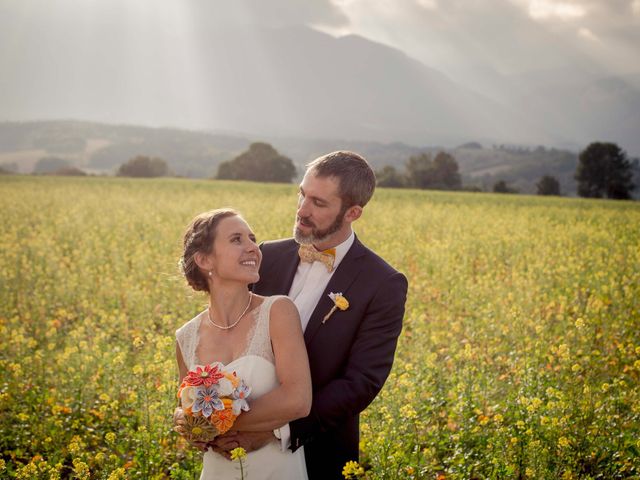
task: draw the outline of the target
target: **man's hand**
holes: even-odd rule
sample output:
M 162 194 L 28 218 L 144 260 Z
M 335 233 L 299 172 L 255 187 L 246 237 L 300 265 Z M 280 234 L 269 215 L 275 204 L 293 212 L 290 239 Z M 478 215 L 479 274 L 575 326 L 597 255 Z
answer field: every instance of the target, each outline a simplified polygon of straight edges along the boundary
M 230 456 L 229 452 L 235 448 L 242 447 L 248 452 L 260 449 L 261 448 L 270 442 L 276 440 L 276 439 L 272 431 L 262 432 L 244 432 L 230 431 L 221 436 L 216 437 L 213 443 L 214 451 L 218 452 L 223 451 L 227 453 Z

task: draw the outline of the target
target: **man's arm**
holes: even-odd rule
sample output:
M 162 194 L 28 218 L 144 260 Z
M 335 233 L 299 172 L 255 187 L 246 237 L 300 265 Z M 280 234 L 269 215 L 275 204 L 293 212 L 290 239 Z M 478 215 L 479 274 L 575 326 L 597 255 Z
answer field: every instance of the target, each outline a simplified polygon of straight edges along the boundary
M 391 370 L 398 337 L 401 331 L 407 290 L 407 278 L 397 271 L 383 282 L 371 302 L 352 345 L 343 375 L 336 378 L 314 393 L 310 415 L 290 423 L 291 431 L 291 447 L 294 451 L 319 433 L 339 426 L 346 417 L 360 413 L 371 403 L 382 387 Z

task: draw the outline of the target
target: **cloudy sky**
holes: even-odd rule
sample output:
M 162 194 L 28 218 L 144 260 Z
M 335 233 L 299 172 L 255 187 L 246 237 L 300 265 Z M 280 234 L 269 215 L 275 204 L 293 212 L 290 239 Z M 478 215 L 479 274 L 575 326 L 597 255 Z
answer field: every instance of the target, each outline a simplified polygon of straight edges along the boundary
M 320 3 L 327 11 L 314 23 L 327 31 L 356 33 L 399 48 L 429 65 L 445 71 L 479 67 L 492 68 L 501 73 L 511 74 L 530 70 L 549 69 L 572 66 L 616 73 L 637 72 L 640 68 L 640 0 L 351 0 L 335 0 Z
M 313 82 L 286 82 L 292 78 L 299 81 L 300 67 L 282 80 L 282 55 L 291 55 L 265 44 L 265 28 L 306 26 L 337 37 L 356 35 L 397 49 L 448 77 L 456 84 L 542 124 L 549 124 L 550 113 L 561 118 L 547 129 L 577 143 L 593 138 L 611 138 L 632 145 L 628 138 L 637 138 L 640 98 L 640 0 L 71 0 L 0 0 L 0 120 L 20 120 L 65 118 L 150 125 L 172 125 L 187 128 L 227 128 L 230 113 L 238 115 L 238 125 L 250 129 L 258 109 L 267 117 L 277 110 L 283 114 L 283 123 L 292 124 L 286 102 L 299 106 L 326 84 L 312 86 Z M 378 85 L 369 102 L 383 105 L 383 94 L 390 103 L 399 92 L 382 87 L 395 73 L 383 65 L 374 80 L 346 92 L 342 104 Z M 244 76 L 257 78 L 250 100 L 245 93 L 233 94 L 239 67 L 235 52 L 251 53 L 241 60 L 255 67 Z M 339 53 L 319 47 L 329 42 L 324 34 L 310 39 L 308 30 L 286 29 L 291 45 L 297 38 L 313 40 L 317 52 L 340 57 Z M 348 38 L 333 43 L 372 49 L 371 44 Z M 417 97 L 441 96 L 431 84 L 414 93 Z M 309 71 L 323 62 L 309 54 L 303 67 Z M 437 116 L 437 112 L 425 107 L 425 115 Z M 305 50 L 313 45 L 300 43 L 295 46 Z M 377 59 L 387 49 L 376 47 Z
M 356 34 L 400 49 L 430 66 L 444 71 L 456 72 L 477 68 L 490 68 L 505 74 L 519 73 L 532 70 L 553 69 L 570 66 L 618 74 L 640 72 L 640 0 L 306 0 L 302 2 L 291 0 L 236 0 L 232 2 L 190 1 L 177 1 L 184 8 L 207 8 L 210 14 L 204 17 L 220 19 L 226 25 L 234 22 L 276 26 L 299 24 L 309 25 L 335 35 Z
M 47 36 L 64 36 L 71 20 L 90 40 L 92 28 L 111 22 L 116 35 L 136 33 L 140 39 L 150 29 L 164 28 L 176 42 L 188 42 L 192 28 L 230 27 L 236 24 L 255 24 L 264 26 L 309 25 L 335 35 L 356 34 L 398 48 L 428 65 L 448 73 L 463 73 L 479 68 L 510 74 L 533 70 L 572 67 L 612 73 L 637 73 L 640 69 L 640 0 L 304 0 L 149 0 L 0 0 L 0 48 L 0 53 L 18 55 L 26 35 Z

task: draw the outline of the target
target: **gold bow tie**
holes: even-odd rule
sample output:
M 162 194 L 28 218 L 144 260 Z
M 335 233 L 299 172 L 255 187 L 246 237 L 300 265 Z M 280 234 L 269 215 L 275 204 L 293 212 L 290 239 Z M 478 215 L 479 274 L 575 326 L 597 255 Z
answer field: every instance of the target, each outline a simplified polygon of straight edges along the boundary
M 318 261 L 324 264 L 327 268 L 328 272 L 332 272 L 335 258 L 335 247 L 321 252 L 316 250 L 313 245 L 307 244 L 301 244 L 298 251 L 301 261 L 309 263 L 313 263 L 314 261 Z

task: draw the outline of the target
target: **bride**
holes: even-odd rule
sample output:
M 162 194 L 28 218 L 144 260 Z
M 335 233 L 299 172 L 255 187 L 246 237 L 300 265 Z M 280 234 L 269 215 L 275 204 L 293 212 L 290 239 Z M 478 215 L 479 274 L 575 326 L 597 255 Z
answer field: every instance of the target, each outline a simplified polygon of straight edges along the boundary
M 262 297 L 251 293 L 247 286 L 258 281 L 262 255 L 251 229 L 238 212 L 230 209 L 218 209 L 198 215 L 190 224 L 184 236 L 184 252 L 180 262 L 186 280 L 194 290 L 207 292 L 209 301 L 209 307 L 176 331 L 176 355 L 181 379 L 196 366 L 219 362 L 230 367 L 251 387 L 250 410 L 239 415 L 232 428 L 239 431 L 269 431 L 280 427 L 292 420 L 308 415 L 311 405 L 312 392 L 308 361 L 298 312 L 292 301 L 285 296 Z M 303 449 L 282 451 L 279 443 L 274 436 L 272 441 L 259 449 L 248 453 L 243 461 L 246 477 L 252 480 L 283 479 L 307 479 Z M 212 450 L 212 445 L 198 444 L 204 451 L 201 479 L 233 479 L 239 476 L 239 465 Z M 185 420 L 178 408 L 176 421 L 178 431 Z

